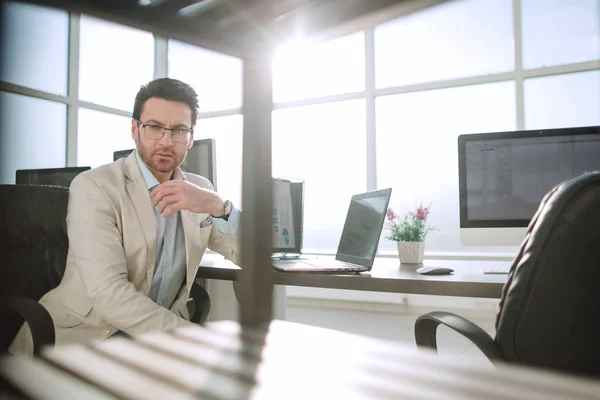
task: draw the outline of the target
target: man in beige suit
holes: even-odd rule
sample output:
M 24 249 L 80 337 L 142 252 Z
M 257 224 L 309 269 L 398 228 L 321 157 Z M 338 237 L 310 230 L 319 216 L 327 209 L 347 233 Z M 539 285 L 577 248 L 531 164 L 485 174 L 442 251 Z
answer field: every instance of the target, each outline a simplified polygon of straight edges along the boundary
M 239 211 L 217 194 L 208 180 L 200 176 L 182 172 L 179 167 L 193 143 L 193 133 L 198 107 L 197 95 L 191 87 L 181 81 L 166 78 L 153 81 L 141 88 L 135 100 L 131 129 L 131 134 L 137 149 L 126 158 L 85 172 L 76 177 L 71 184 L 67 217 L 69 248 L 65 273 L 59 286 L 45 295 L 39 302 L 49 311 L 55 326 L 57 346 L 69 343 L 87 343 L 119 333 L 132 335 L 190 324 L 187 303 L 199 263 L 207 247 L 239 264 Z M 32 353 L 32 341 L 28 327 L 24 324 L 9 350 L 12 354 Z

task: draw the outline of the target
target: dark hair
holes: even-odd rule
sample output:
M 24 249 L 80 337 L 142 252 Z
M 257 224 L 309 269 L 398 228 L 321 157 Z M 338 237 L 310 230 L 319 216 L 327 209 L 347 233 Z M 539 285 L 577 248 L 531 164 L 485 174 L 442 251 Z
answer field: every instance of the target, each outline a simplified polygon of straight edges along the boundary
M 192 113 L 192 127 L 196 123 L 198 111 L 198 99 L 197 94 L 193 88 L 184 82 L 170 78 L 160 78 L 150 82 L 146 85 L 142 86 L 138 92 L 135 99 L 132 118 L 139 120 L 144 105 L 147 100 L 152 97 L 161 98 L 170 101 L 178 101 L 188 104 Z

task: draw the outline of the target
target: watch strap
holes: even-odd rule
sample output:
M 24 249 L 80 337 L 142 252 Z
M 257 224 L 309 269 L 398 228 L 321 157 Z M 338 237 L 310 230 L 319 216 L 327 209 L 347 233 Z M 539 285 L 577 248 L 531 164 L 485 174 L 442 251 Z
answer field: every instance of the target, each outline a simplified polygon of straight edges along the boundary
M 226 213 L 220 216 L 213 216 L 214 218 L 218 218 L 228 221 L 228 219 L 232 212 L 233 206 L 231 202 L 232 201 L 226 200 L 224 203 L 225 212 Z

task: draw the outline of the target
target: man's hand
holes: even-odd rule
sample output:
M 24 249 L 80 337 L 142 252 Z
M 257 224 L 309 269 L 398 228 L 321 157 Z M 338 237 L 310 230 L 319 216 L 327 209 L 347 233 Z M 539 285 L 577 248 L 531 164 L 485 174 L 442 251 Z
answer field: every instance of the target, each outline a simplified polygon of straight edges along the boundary
M 210 213 L 211 215 L 218 216 L 224 214 L 224 202 L 218 194 L 214 192 L 200 187 L 190 182 L 182 180 L 173 180 L 164 182 L 156 187 L 152 192 L 152 208 L 160 203 L 159 212 L 166 218 L 178 211 L 183 210 L 187 210 L 196 213 Z

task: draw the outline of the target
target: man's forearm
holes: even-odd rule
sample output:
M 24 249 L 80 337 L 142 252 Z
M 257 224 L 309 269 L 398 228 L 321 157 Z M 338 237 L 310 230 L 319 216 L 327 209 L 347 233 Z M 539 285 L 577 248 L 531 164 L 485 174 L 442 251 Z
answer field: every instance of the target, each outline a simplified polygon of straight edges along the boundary
M 136 289 L 133 284 L 125 279 L 120 279 L 109 284 L 97 287 L 89 294 L 92 305 L 97 313 L 108 323 L 116 328 L 132 335 L 149 331 L 164 330 L 192 323 L 178 316 L 171 311 L 159 306 L 144 294 Z

